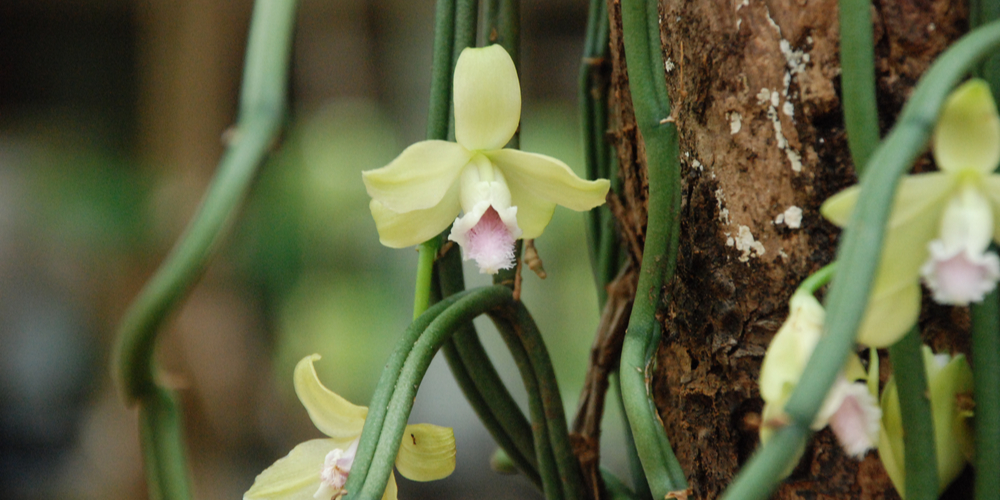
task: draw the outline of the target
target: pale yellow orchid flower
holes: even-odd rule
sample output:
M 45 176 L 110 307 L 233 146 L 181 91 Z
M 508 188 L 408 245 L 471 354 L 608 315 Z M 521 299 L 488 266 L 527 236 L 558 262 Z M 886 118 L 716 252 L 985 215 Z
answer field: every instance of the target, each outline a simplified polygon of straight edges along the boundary
M 760 393 L 764 403 L 760 433 L 761 444 L 766 443 L 776 429 L 787 423 L 784 407 L 797 385 L 822 334 L 825 310 L 810 292 L 799 291 L 790 298 L 788 318 L 772 339 L 761 366 L 759 378 Z M 865 383 L 868 377 L 857 355 L 852 353 L 833 386 L 829 390 L 822 406 L 811 425 L 812 429 L 817 431 L 829 425 L 846 453 L 860 459 L 877 441 L 881 414 L 876 399 L 869 391 Z M 784 474 L 790 473 L 793 465 Z
M 879 266 L 865 315 L 858 332 L 858 342 L 873 347 L 886 347 L 898 341 L 916 321 L 919 314 L 921 296 L 918 277 L 922 277 L 937 303 L 963 305 L 979 301 L 995 287 L 1000 275 L 1000 260 L 995 253 L 987 251 L 990 241 L 1000 241 L 1000 175 L 993 173 L 1000 161 L 1000 117 L 987 83 L 981 80 L 971 80 L 958 88 L 948 97 L 935 128 L 933 143 L 933 155 L 940 171 L 908 176 L 901 181 L 895 197 Z M 842 227 L 848 223 L 859 192 L 856 185 L 838 193 L 823 204 L 821 212 L 830 221 Z
M 962 397 L 971 396 L 973 389 L 973 374 L 964 355 L 933 354 L 929 346 L 923 345 L 922 350 L 928 385 L 934 431 L 940 494 L 957 478 L 972 457 L 973 430 L 971 424 L 972 413 L 960 403 Z M 895 379 L 891 376 L 883 391 L 881 402 L 883 414 L 878 443 L 879 456 L 900 497 L 905 498 L 905 456 L 901 409 Z
M 253 485 L 244 495 L 244 500 L 335 500 L 344 494 L 343 488 L 351 469 L 357 446 L 368 411 L 366 407 L 354 405 L 325 387 L 319 380 L 313 364 L 321 356 L 314 354 L 301 359 L 294 370 L 294 386 L 298 396 L 316 427 L 330 438 L 307 441 L 298 445 L 286 456 L 277 461 L 258 475 Z M 448 476 L 454 471 L 456 451 L 452 429 L 426 424 L 407 425 L 395 463 L 396 470 L 406 478 L 417 481 L 437 480 Z M 395 476 L 391 474 L 382 500 L 394 500 L 398 497 Z
M 484 274 L 514 266 L 514 241 L 520 238 L 531 239 L 540 236 L 551 218 L 556 204 L 578 211 L 588 210 L 604 203 L 609 186 L 609 180 L 582 181 L 564 162 L 547 156 L 503 148 L 518 128 L 521 104 L 520 88 L 514 62 L 500 45 L 493 45 L 483 48 L 466 48 L 456 63 L 453 88 L 456 142 L 433 140 L 414 143 L 388 165 L 362 174 L 371 201 L 370 207 L 382 244 L 396 249 L 416 245 L 434 237 L 453 224 L 449 239 L 461 245 L 464 259 L 475 259 Z

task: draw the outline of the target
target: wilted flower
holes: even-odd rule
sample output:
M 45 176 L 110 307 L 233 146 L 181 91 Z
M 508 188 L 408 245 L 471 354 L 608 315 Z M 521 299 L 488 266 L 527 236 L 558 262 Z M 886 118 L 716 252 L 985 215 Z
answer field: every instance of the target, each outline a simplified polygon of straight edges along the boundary
M 973 389 L 973 374 L 964 356 L 960 354 L 953 357 L 946 354 L 935 355 L 926 344 L 922 350 L 928 385 L 933 423 L 939 483 L 939 494 L 945 490 L 950 483 L 956 479 L 972 455 L 971 411 L 959 404 L 960 398 L 971 396 Z M 898 493 L 905 498 L 905 480 L 903 428 L 899 399 L 895 378 L 891 377 L 884 388 L 881 400 L 883 414 L 878 443 L 879 456 Z
M 1000 118 L 986 82 L 972 79 L 955 90 L 946 101 L 935 129 L 932 153 L 941 172 L 912 175 L 902 180 L 896 194 L 879 266 L 866 313 L 858 333 L 858 342 L 874 347 L 883 347 L 896 343 L 916 321 L 920 306 L 919 275 L 932 292 L 935 300 L 943 304 L 965 305 L 982 300 L 985 294 L 992 290 L 1000 277 L 1000 260 L 995 253 L 988 251 L 989 242 L 1000 237 L 996 216 L 1000 211 L 1000 175 L 992 173 L 1000 162 Z M 824 216 L 839 226 L 847 224 L 860 190 L 855 185 L 826 200 L 821 210 Z
M 795 388 L 821 336 L 825 312 L 823 308 L 810 292 L 796 292 L 788 303 L 790 311 L 787 319 L 771 341 L 761 367 L 759 379 L 760 391 L 764 404 L 760 431 L 761 443 L 766 442 L 777 428 L 787 423 L 784 413 L 784 407 Z M 845 368 L 829 391 L 811 426 L 812 430 L 819 430 L 829 425 L 847 454 L 859 459 L 868 450 L 874 447 L 878 434 L 880 412 L 875 397 L 870 394 L 865 383 L 867 375 L 857 356 L 852 353 L 849 357 Z
M 514 243 L 518 238 L 531 239 L 541 235 L 551 218 L 556 204 L 578 211 L 588 210 L 603 203 L 609 187 L 608 180 L 585 181 L 576 176 L 565 163 L 547 156 L 503 148 L 518 128 L 521 103 L 519 83 L 513 60 L 501 46 L 493 45 L 483 48 L 466 48 L 456 63 L 453 87 L 456 143 L 436 140 L 419 142 L 410 146 L 388 165 L 379 169 L 363 172 L 363 180 L 372 199 L 370 207 L 382 244 L 396 249 L 415 245 L 436 236 L 453 223 L 449 239 L 460 244 L 465 259 L 476 259 L 482 273 L 493 273 L 514 265 Z
M 368 409 L 354 405 L 325 387 L 319 380 L 312 363 L 321 357 L 315 354 L 302 359 L 297 365 L 294 374 L 294 386 L 298 396 L 316 427 L 330 438 L 307 441 L 298 445 L 286 456 L 277 461 L 258 475 L 250 490 L 245 493 L 244 500 L 270 499 L 275 500 L 299 500 L 313 498 L 320 500 L 336 499 L 344 494 L 343 487 L 350 473 Z M 441 479 L 451 474 L 455 467 L 455 443 L 452 429 L 426 424 L 407 425 L 395 463 L 396 468 L 403 476 L 416 481 L 427 481 Z M 391 474 L 382 500 L 396 500 L 397 494 L 395 476 Z

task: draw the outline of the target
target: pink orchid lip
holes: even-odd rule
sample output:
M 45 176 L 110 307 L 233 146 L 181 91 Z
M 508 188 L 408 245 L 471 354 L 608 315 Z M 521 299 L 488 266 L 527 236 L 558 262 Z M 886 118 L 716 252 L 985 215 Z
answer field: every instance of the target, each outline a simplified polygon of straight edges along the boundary
M 983 252 L 977 255 L 965 249 L 960 249 L 949 255 L 942 242 L 936 240 L 930 243 L 930 258 L 921 270 L 926 284 L 933 293 L 935 301 L 942 304 L 965 305 L 971 302 L 981 301 L 987 293 L 993 290 L 1000 275 L 1000 261 L 993 252 Z
M 475 226 L 470 229 L 467 235 L 467 244 L 463 249 L 466 258 L 475 259 L 482 273 L 494 274 L 500 269 L 508 269 L 513 267 L 515 263 L 514 252 L 515 239 L 494 208 L 490 206 L 482 216 Z

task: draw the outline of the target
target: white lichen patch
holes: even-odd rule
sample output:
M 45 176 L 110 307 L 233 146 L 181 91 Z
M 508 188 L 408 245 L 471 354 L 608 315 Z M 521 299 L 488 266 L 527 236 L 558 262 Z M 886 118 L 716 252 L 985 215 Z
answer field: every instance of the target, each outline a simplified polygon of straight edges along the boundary
M 796 206 L 791 206 L 782 214 L 784 217 L 784 221 L 787 227 L 791 229 L 797 229 L 801 227 L 802 218 L 803 212 L 801 208 Z
M 671 73 L 675 67 L 675 65 L 671 58 L 668 57 L 664 64 L 666 74 L 667 73 Z
M 779 49 L 786 61 L 786 70 L 783 76 L 783 87 L 780 94 L 775 90 L 770 93 L 770 105 L 766 115 L 773 123 L 778 148 L 784 152 L 794 172 L 800 172 L 802 168 L 802 158 L 800 153 L 791 147 L 781 130 L 780 118 L 777 111 L 779 107 L 781 97 L 785 97 L 785 101 L 781 108 L 782 112 L 789 117 L 794 117 L 794 106 L 789 100 L 798 96 L 789 94 L 793 78 L 797 75 L 804 72 L 811 56 L 803 50 L 793 48 L 790 42 L 783 38 L 780 26 L 771 17 L 769 9 L 765 7 L 766 16 L 769 23 L 775 30 L 780 38 Z M 763 89 L 757 96 L 758 101 L 761 105 L 765 99 L 763 95 L 767 89 Z
M 692 162 L 692 167 L 700 172 L 704 170 L 703 164 L 701 162 L 696 159 L 695 158 Z
M 763 88 L 756 94 L 757 104 L 762 105 L 766 103 L 770 98 L 770 90 L 767 88 Z
M 741 130 L 742 124 L 742 117 L 740 113 L 736 112 L 732 112 L 729 116 L 730 126 L 731 135 L 735 135 Z
M 729 214 L 729 210 L 724 207 L 725 199 L 725 195 L 721 188 L 720 188 L 715 191 L 715 193 L 717 204 L 717 208 L 719 212 L 719 220 L 726 225 L 730 224 Z
M 784 213 L 779 213 L 776 217 L 774 221 L 774 224 L 783 224 L 784 222 Z
M 765 251 L 763 244 L 755 240 L 749 228 L 744 225 L 740 225 L 734 243 L 738 251 L 742 252 L 738 260 L 741 262 L 747 262 L 751 256 L 758 257 L 764 255 Z

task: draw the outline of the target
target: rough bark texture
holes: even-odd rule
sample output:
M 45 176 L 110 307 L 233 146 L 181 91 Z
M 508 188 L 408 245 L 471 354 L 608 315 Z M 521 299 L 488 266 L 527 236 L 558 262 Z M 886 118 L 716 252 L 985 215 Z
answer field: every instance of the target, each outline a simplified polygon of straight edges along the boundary
M 760 407 L 756 378 L 766 346 L 787 315 L 787 300 L 801 279 L 833 259 L 838 231 L 820 216 L 818 209 L 825 198 L 856 181 L 843 127 L 839 93 L 839 44 L 836 0 L 662 0 L 661 29 L 668 86 L 680 134 L 684 194 L 680 254 L 675 281 L 668 286 L 674 300 L 664 319 L 665 337 L 660 349 L 654 386 L 662 420 L 697 498 L 717 498 L 756 447 Z M 964 4 L 921 0 L 876 0 L 874 7 L 877 72 L 883 128 L 888 129 L 918 78 L 934 58 L 967 28 Z M 642 144 L 635 125 L 621 40 L 619 1 L 609 0 L 613 67 L 611 136 L 617 147 L 626 192 L 611 202 L 634 258 L 640 255 L 645 231 L 647 188 Z M 893 498 L 897 496 L 875 453 L 859 462 L 845 457 L 828 430 L 812 439 L 803 459 L 778 492 L 776 498 Z M 934 347 L 955 347 L 953 332 L 967 322 L 964 313 L 933 307 L 923 320 L 934 333 Z

